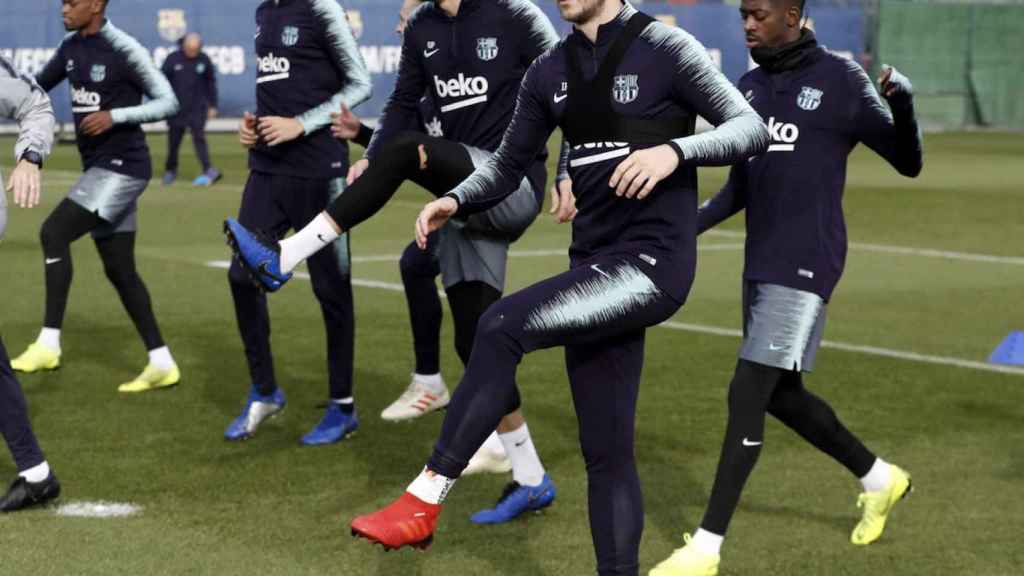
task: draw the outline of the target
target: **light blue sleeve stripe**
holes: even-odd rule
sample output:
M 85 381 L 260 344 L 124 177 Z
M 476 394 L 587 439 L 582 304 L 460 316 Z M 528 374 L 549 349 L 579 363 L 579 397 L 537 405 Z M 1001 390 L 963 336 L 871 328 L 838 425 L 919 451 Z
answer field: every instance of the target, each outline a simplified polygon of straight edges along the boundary
M 311 8 L 315 16 L 322 22 L 332 58 L 344 74 L 344 87 L 329 100 L 298 116 L 297 119 L 303 126 L 307 135 L 330 124 L 330 114 L 338 112 L 344 103 L 350 109 L 370 98 L 372 88 L 370 76 L 358 48 L 343 8 L 336 0 L 310 0 Z
M 142 83 L 142 88 L 149 100 L 141 105 L 110 110 L 114 124 L 140 124 L 162 120 L 177 113 L 179 106 L 172 88 L 166 77 L 156 68 L 148 51 L 134 38 L 125 33 L 108 21 L 101 31 L 102 36 L 109 41 L 115 51 L 123 55 L 130 69 Z

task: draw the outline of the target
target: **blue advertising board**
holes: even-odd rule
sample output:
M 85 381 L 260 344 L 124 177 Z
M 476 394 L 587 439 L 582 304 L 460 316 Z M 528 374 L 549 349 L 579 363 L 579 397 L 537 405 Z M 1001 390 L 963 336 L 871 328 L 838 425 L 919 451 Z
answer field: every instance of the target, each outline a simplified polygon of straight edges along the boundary
M 176 41 L 187 31 L 200 33 L 219 74 L 222 116 L 239 117 L 243 111 L 253 109 L 255 95 L 254 16 L 257 0 L 133 0 L 112 2 L 108 15 L 114 23 L 134 36 L 149 49 L 158 65 L 176 48 Z M 356 110 L 361 116 L 374 117 L 379 114 L 392 88 L 400 57 L 400 39 L 394 29 L 401 0 L 347 0 L 343 3 L 374 82 L 373 98 Z M 650 3 L 639 6 L 659 19 L 683 27 L 707 47 L 712 58 L 733 82 L 751 67 L 736 6 L 711 3 L 688 5 Z M 27 73 L 35 73 L 44 65 L 65 34 L 60 13 L 60 1 L 4 2 L 0 5 L 0 53 L 12 60 L 19 69 Z M 831 49 L 856 58 L 864 50 L 863 13 L 859 8 L 819 7 L 812 12 L 813 24 L 820 40 Z M 570 26 L 560 19 L 554 0 L 540 0 L 539 4 L 563 34 L 570 32 Z M 68 121 L 70 114 L 66 86 L 54 91 L 54 102 L 61 120 Z

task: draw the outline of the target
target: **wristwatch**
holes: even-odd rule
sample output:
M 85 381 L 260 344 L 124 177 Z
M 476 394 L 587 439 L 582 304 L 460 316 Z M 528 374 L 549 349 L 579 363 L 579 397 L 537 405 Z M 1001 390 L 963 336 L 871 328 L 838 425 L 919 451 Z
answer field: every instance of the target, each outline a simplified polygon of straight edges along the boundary
M 31 150 L 26 150 L 22 155 L 20 159 L 36 165 L 41 169 L 43 165 L 43 158 L 38 152 Z

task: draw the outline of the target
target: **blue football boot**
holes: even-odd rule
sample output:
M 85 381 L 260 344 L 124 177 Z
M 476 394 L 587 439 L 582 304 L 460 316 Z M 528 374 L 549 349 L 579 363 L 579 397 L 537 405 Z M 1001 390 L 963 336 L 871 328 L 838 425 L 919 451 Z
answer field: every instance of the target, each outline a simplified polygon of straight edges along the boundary
M 228 218 L 224 224 L 224 232 L 237 259 L 253 278 L 261 288 L 268 292 L 274 292 L 278 290 L 293 277 L 291 273 L 283 274 L 280 269 L 280 249 L 278 243 L 246 228 L 236 220 Z
M 301 443 L 308 446 L 322 445 L 336 443 L 357 430 L 359 425 L 358 418 L 354 409 L 350 414 L 342 411 L 340 405 L 334 402 L 329 402 L 325 414 L 319 423 L 307 434 L 302 438 Z
M 244 440 L 249 438 L 253 435 L 260 424 L 266 420 L 277 415 L 285 408 L 286 400 L 282 389 L 278 387 L 273 394 L 266 396 L 260 395 L 257 386 L 253 385 L 250 391 L 245 407 L 240 415 L 232 421 L 226 430 L 224 436 L 228 440 Z
M 540 485 L 533 487 L 523 486 L 516 482 L 509 483 L 505 489 L 495 508 L 482 510 L 471 516 L 471 521 L 476 524 L 498 524 L 508 522 L 528 511 L 538 511 L 551 505 L 556 495 L 555 485 L 549 476 L 545 474 Z

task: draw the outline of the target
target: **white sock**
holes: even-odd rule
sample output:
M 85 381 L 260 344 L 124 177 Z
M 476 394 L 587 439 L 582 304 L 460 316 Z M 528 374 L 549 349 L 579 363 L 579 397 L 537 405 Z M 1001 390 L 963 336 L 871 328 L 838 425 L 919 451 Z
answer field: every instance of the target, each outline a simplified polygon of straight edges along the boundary
M 724 536 L 709 532 L 699 527 L 691 539 L 691 543 L 699 549 L 706 553 L 714 555 L 720 555 L 720 549 L 724 540 Z
M 440 373 L 425 375 L 413 373 L 413 380 L 427 388 L 431 392 L 439 396 L 443 394 L 447 389 Z
M 43 461 L 42 463 L 20 472 L 19 475 L 31 483 L 38 483 L 43 481 L 50 476 L 50 468 L 47 462 Z
M 508 433 L 498 434 L 501 442 L 512 463 L 513 471 L 513 480 L 524 486 L 537 486 L 542 484 L 545 471 L 534 446 L 526 422 L 519 428 Z
M 176 365 L 170 352 L 168 346 L 164 346 L 148 351 L 149 359 L 149 363 L 159 369 L 164 370 L 170 370 Z
M 455 482 L 455 479 L 451 479 L 436 473 L 429 472 L 426 467 L 407 488 L 407 492 L 428 503 L 437 505 L 442 504 L 448 493 Z
M 320 213 L 310 223 L 290 237 L 279 242 L 280 248 L 280 264 L 282 273 L 289 273 L 299 264 L 332 242 L 339 237 L 326 214 Z
M 36 342 L 58 352 L 61 350 L 60 341 L 60 336 L 61 330 L 56 328 L 52 328 L 42 327 Z
M 884 461 L 880 458 L 877 458 L 868 473 L 860 479 L 865 492 L 876 492 L 881 491 L 888 487 L 890 480 L 890 464 Z
M 350 405 L 354 403 L 354 398 L 350 396 L 345 398 L 337 399 L 332 398 L 329 402 L 342 405 Z
M 504 446 L 497 432 L 493 431 L 486 439 L 481 447 L 481 450 L 485 450 L 501 458 L 507 458 L 508 456 Z

